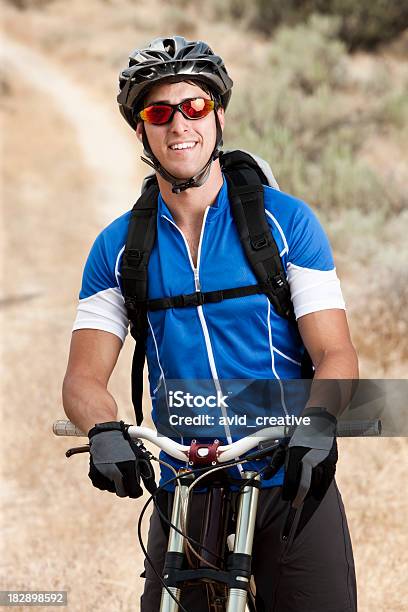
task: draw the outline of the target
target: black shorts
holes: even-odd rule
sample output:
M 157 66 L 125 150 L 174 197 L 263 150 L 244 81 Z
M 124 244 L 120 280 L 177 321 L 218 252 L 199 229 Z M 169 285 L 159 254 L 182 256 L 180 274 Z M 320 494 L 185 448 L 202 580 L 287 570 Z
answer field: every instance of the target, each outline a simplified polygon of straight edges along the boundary
M 258 612 L 357 612 L 357 602 L 355 572 L 351 543 L 343 503 L 334 481 L 318 506 L 311 500 L 306 503 L 303 516 L 297 513 L 286 538 L 284 534 L 291 506 L 281 499 L 281 487 L 260 490 L 254 541 L 252 572 L 255 578 Z M 151 518 L 148 543 L 148 553 L 161 575 L 167 544 L 167 538 L 157 511 L 155 509 Z M 145 561 L 146 580 L 141 602 L 141 612 L 158 612 L 160 606 L 161 586 L 149 564 Z M 182 589 L 181 602 L 189 612 L 207 612 L 206 594 L 203 585 Z M 204 495 L 196 494 L 193 500 L 189 532 L 195 538 L 199 538 Z M 172 504 L 172 494 L 168 494 L 168 506 Z

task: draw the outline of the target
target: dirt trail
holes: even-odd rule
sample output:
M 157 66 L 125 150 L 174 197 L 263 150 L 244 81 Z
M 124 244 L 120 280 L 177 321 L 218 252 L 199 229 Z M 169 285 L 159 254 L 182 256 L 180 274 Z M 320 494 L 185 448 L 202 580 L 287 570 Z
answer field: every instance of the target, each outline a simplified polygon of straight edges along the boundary
M 82 162 L 89 168 L 89 179 L 94 183 L 95 199 L 99 201 L 99 212 L 102 197 L 102 210 L 107 217 L 118 213 L 117 202 L 128 202 L 131 185 L 140 177 L 135 177 L 136 159 L 136 150 L 123 122 L 119 116 L 113 100 L 111 110 L 97 100 L 89 91 L 85 91 L 65 74 L 61 66 L 54 65 L 38 52 L 8 38 L 3 35 L 0 53 L 4 62 L 12 66 L 23 80 L 41 91 L 44 97 L 44 103 L 48 105 L 50 100 L 59 110 L 74 131 L 81 153 Z

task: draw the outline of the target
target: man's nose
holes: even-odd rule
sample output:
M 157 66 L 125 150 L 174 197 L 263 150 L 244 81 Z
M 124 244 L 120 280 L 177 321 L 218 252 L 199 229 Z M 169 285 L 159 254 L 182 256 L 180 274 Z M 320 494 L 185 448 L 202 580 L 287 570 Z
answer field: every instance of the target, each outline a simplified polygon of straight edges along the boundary
M 176 109 L 173 117 L 169 125 L 171 131 L 178 133 L 181 133 L 188 130 L 188 122 L 189 120 L 184 117 L 179 109 Z

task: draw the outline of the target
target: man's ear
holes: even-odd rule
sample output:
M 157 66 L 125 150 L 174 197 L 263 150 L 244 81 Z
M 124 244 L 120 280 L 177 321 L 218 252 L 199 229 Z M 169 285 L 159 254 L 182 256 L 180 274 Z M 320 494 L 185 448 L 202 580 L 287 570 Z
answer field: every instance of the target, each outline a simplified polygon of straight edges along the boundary
M 218 117 L 220 125 L 222 130 L 224 130 L 225 120 L 225 113 L 223 108 L 221 107 L 219 107 L 216 112 L 217 112 Z
M 136 135 L 139 141 L 142 143 L 143 131 L 143 123 L 142 121 L 138 121 L 135 132 L 136 132 Z

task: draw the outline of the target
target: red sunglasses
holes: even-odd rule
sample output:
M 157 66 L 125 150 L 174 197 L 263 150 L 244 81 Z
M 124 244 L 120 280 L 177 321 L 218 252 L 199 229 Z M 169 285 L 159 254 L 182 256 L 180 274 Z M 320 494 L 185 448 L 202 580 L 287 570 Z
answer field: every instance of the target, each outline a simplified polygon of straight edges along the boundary
M 157 103 L 146 107 L 138 113 L 138 117 L 145 122 L 155 125 L 163 125 L 172 121 L 172 120 L 177 109 L 187 119 L 192 120 L 196 120 L 206 117 L 215 107 L 215 101 L 199 97 L 187 99 L 178 104 Z

